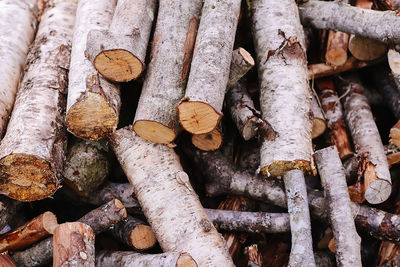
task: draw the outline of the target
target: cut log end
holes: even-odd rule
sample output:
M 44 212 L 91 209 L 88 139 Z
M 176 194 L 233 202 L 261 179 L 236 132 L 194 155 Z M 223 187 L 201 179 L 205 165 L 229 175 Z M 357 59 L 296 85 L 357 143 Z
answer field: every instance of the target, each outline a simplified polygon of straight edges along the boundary
M 240 47 L 239 49 L 238 47 L 238 52 L 242 57 L 242 58 L 246 63 L 246 65 L 250 66 L 254 66 L 255 64 L 254 58 L 253 58 L 249 52 L 244 49 L 245 48 Z
M 220 120 L 222 115 L 218 112 L 211 106 L 205 103 L 197 101 L 188 101 L 186 102 L 182 102 L 177 108 L 178 110 L 179 120 L 182 125 L 184 129 L 193 134 L 203 134 L 211 132 L 217 125 Z
M 115 110 L 110 106 L 102 95 L 88 92 L 86 96 L 72 106 L 69 110 L 66 117 L 66 125 L 71 133 L 78 137 L 89 140 L 96 140 L 101 139 L 106 136 L 106 135 L 115 131 L 118 123 L 118 116 Z
M 0 171 L 2 178 L 0 181 L 0 191 L 9 197 L 21 201 L 33 201 L 43 199 L 52 195 L 59 187 L 59 183 L 52 170 L 51 165 L 48 161 L 38 158 L 39 157 L 23 154 L 11 154 L 0 160 Z
M 133 247 L 137 250 L 146 250 L 151 248 L 154 247 L 157 241 L 155 236 L 150 226 L 141 224 L 135 227 L 131 232 L 129 236 L 130 243 L 131 243 Z
M 117 213 L 121 210 L 123 209 L 124 211 L 124 215 L 123 213 L 122 218 L 126 218 L 127 216 L 127 212 L 122 202 L 118 199 L 114 199 L 114 204 L 115 210 Z
M 348 47 L 349 50 L 354 57 L 359 60 L 369 61 L 378 59 L 383 57 L 385 54 L 387 50 L 387 46 L 386 44 L 373 39 L 368 38 L 359 36 L 354 36 L 350 38 L 350 39 Z
M 43 213 L 42 218 L 43 229 L 45 229 L 48 233 L 53 234 L 54 230 L 58 225 L 57 219 L 55 215 L 51 212 L 46 211 L 48 212 Z
M 399 75 L 400 73 L 400 53 L 393 49 L 389 49 L 388 54 L 387 52 L 388 62 L 391 70 L 394 75 Z
M 324 133 L 327 127 L 326 122 L 325 120 L 318 118 L 314 118 L 312 132 L 312 139 L 313 139 L 318 137 Z
M 219 149 L 222 144 L 223 138 L 223 137 L 220 131 L 216 128 L 215 129 L 208 133 L 195 135 L 192 136 L 192 142 L 195 147 L 204 151 L 213 151 Z
M 371 204 L 378 204 L 386 201 L 389 197 L 391 193 L 392 188 L 391 183 L 386 180 L 378 178 L 375 172 L 375 167 L 372 163 L 368 163 L 368 165 L 364 173 L 364 184 L 366 189 L 365 192 L 365 199 Z
M 179 257 L 176 264 L 176 267 L 196 267 L 198 266 L 195 260 L 191 257 L 189 253 L 182 253 Z
M 262 174 L 266 175 L 267 176 L 277 177 L 281 176 L 288 171 L 295 169 L 299 169 L 303 171 L 305 173 L 310 173 L 311 171 L 311 166 L 309 161 L 301 160 L 297 160 L 293 161 L 275 161 L 271 164 L 266 166 L 261 169 Z
M 175 137 L 176 139 L 176 134 L 174 130 L 158 122 L 154 121 L 143 120 L 139 120 L 135 122 L 133 126 L 133 130 L 141 137 L 151 142 L 163 144 L 169 144 L 174 141 Z
M 130 52 L 126 50 L 122 49 L 116 49 L 110 50 L 103 51 L 99 54 L 98 54 L 94 60 L 94 65 L 97 70 L 106 78 L 113 81 L 118 82 L 126 82 L 135 79 L 142 73 L 143 69 L 143 63 L 134 55 Z
M 332 65 L 335 66 L 341 66 L 345 64 L 347 60 L 347 51 L 341 48 L 337 48 L 327 51 L 327 52 L 325 56 L 326 60 L 327 63 Z
M 247 141 L 254 137 L 256 135 L 258 126 L 258 118 L 254 116 L 247 120 L 247 122 L 243 125 L 242 132 L 243 139 Z

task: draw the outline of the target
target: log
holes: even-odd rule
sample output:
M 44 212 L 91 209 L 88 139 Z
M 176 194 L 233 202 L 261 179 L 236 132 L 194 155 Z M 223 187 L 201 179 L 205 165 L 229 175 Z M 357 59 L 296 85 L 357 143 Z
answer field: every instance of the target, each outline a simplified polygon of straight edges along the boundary
M 35 34 L 38 16 L 38 8 L 35 0 L 12 1 L 2 0 L 0 3 L 0 27 L 0 50 L 2 66 L 0 73 L 0 79 L 2 82 L 0 86 L 0 138 L 2 138 L 5 131 L 7 123 L 13 107 L 18 86 L 25 62 L 28 49 L 34 38 Z
M 113 236 L 127 245 L 131 247 L 135 250 L 141 251 L 150 249 L 156 245 L 157 241 L 155 236 L 150 226 L 144 222 L 134 217 L 128 215 L 126 218 L 112 228 L 111 232 Z
M 336 266 L 334 257 L 329 252 L 321 251 L 316 251 L 314 254 L 315 259 L 317 267 L 332 267 Z
M 213 151 L 218 149 L 221 147 L 223 140 L 223 135 L 220 124 L 215 128 L 211 131 L 211 132 L 203 134 L 198 134 L 192 135 L 192 142 L 195 147 L 204 151 Z
M 396 145 L 390 144 L 384 147 L 387 158 L 388 163 L 389 167 L 390 169 L 391 167 L 391 166 L 400 162 L 400 152 L 399 148 Z
M 234 41 L 238 20 L 241 0 L 228 0 L 224 1 L 206 0 L 203 6 L 202 15 L 196 40 L 196 44 L 191 65 L 191 69 L 184 98 L 181 101 L 177 108 L 179 120 L 183 128 L 187 131 L 193 134 L 202 134 L 210 132 L 216 127 L 222 116 L 222 108 L 225 94 L 228 82 Z
M 0 190 L 9 197 L 22 201 L 32 201 L 42 199 L 51 196 L 60 186 L 62 179 L 62 172 L 65 158 L 66 134 L 64 123 L 65 101 L 72 35 L 72 30 L 75 18 L 76 2 L 72 0 L 65 1 L 57 0 L 50 0 L 42 16 L 40 25 L 34 42 L 31 47 L 28 55 L 25 76 L 20 84 L 13 111 L 5 136 L 0 145 Z
M 325 54 L 325 59 L 327 64 L 334 66 L 341 66 L 345 64 L 347 60 L 347 52 L 349 39 L 349 35 L 348 34 L 343 32 L 330 30 L 328 36 L 327 46 Z
M 245 250 L 245 254 L 247 255 L 248 259 L 248 266 L 264 266 L 263 263 L 263 259 L 261 253 L 259 252 L 257 244 L 253 244 L 251 245 L 246 247 Z
M 67 155 L 64 172 L 63 174 L 65 179 L 64 184 L 66 185 L 78 194 L 88 196 L 98 188 L 104 181 L 108 177 L 110 165 L 107 155 L 108 151 L 108 147 L 106 143 L 97 141 L 88 141 L 74 138 L 68 143 Z
M 133 129 L 138 135 L 147 140 L 155 143 L 168 144 L 172 142 L 176 137 L 180 129 L 177 114 L 176 107 L 183 96 L 187 79 L 195 41 L 202 1 L 198 0 L 194 1 L 165 1 L 160 1 L 157 22 L 150 56 L 151 60 L 148 67 L 141 94 L 133 123 Z
M 155 266 L 161 266 L 192 267 L 196 267 L 198 266 L 196 262 L 189 253 L 183 252 L 168 252 L 160 254 L 142 254 L 134 252 L 126 251 L 102 251 L 96 254 L 96 266 L 100 267 L 107 266 L 123 267 L 136 266 L 148 267 Z
M 153 21 L 155 15 L 156 1 L 154 0 L 148 1 L 144 0 L 138 1 L 120 0 L 117 3 L 112 21 L 108 30 L 91 30 L 87 36 L 87 57 L 93 64 L 97 71 L 107 79 L 116 82 L 127 82 L 138 77 L 143 71 L 147 48 Z
M 300 169 L 306 172 L 311 170 L 310 164 L 312 151 L 311 142 L 312 124 L 311 101 L 310 89 L 308 84 L 306 59 L 303 28 L 300 23 L 296 3 L 289 0 L 277 2 L 273 1 L 257 0 L 252 3 L 253 18 L 252 22 L 255 50 L 257 55 L 258 73 L 260 80 L 260 102 L 262 118 L 270 123 L 272 127 L 277 133 L 277 137 L 273 141 L 263 140 L 260 150 L 261 163 L 260 167 L 263 174 L 269 176 L 280 176 L 292 169 Z
M 338 66 L 334 66 L 323 63 L 320 63 L 308 65 L 308 77 L 310 80 L 334 75 L 351 70 L 353 70 L 363 68 L 372 64 L 373 64 L 373 62 L 369 62 L 359 61 L 353 57 L 350 57 L 346 62 L 344 65 Z
M 234 211 L 211 209 L 205 209 L 208 216 L 218 230 L 236 232 L 261 233 L 281 233 L 290 231 L 289 215 L 286 213 L 277 213 L 255 212 L 238 211 Z
M 324 190 L 326 200 L 332 229 L 334 237 L 336 250 L 336 261 L 338 266 L 362 266 L 361 259 L 361 239 L 357 233 L 350 204 L 349 193 L 347 187 L 345 175 L 339 155 L 338 151 L 335 146 L 332 146 L 316 151 L 314 155 L 315 160 Z
M 18 267 L 14 261 L 9 255 L 8 252 L 4 252 L 0 254 L 0 266 L 7 267 Z
M 285 185 L 285 189 L 287 200 L 287 204 L 290 221 L 291 237 L 291 249 L 288 266 L 315 266 L 315 262 L 313 250 L 311 231 L 310 213 L 308 203 L 306 186 L 303 173 L 301 170 L 293 170 L 286 172 L 283 176 L 283 180 Z
M 40 240 L 48 236 L 53 233 L 55 227 L 58 225 L 56 216 L 50 212 L 46 212 L 28 222 L 14 230 L 5 234 L 0 237 L 0 252 L 9 251 L 21 250 L 26 248 Z
M 107 28 L 110 24 L 117 0 L 109 0 L 93 1 L 87 0 L 79 2 L 76 14 L 77 19 L 75 25 L 71 56 L 71 65 L 69 73 L 69 82 L 66 119 L 65 122 L 69 132 L 80 138 L 90 140 L 97 140 L 116 130 L 121 102 L 119 87 L 105 80 L 95 69 L 91 63 L 85 56 L 87 37 L 89 30 L 102 30 Z
M 400 53 L 398 52 L 394 49 L 389 49 L 388 54 L 387 52 L 388 63 L 397 86 L 398 87 L 400 87 Z
M 345 123 L 341 103 L 336 91 L 332 80 L 327 78 L 323 79 L 317 79 L 315 82 L 321 104 L 325 114 L 328 126 L 330 130 L 331 141 L 338 149 L 340 158 L 344 160 L 350 157 L 354 154 L 351 144 L 350 137 L 349 138 L 347 127 Z
M 319 29 L 328 29 L 335 30 L 370 38 L 380 41 L 398 43 L 400 42 L 400 19 L 394 11 L 382 11 L 368 10 L 356 7 L 353 7 L 340 1 L 329 2 L 319 1 L 307 1 L 309 2 L 299 4 L 299 12 L 301 21 L 303 25 L 313 27 Z M 375 29 L 379 24 L 379 30 Z
M 172 149 L 160 144 L 153 144 L 139 137 L 128 128 L 122 128 L 110 136 L 109 140 L 110 144 L 135 191 L 138 200 L 148 221 L 152 228 L 161 247 L 164 252 L 175 251 L 187 251 L 200 266 L 234 266 L 221 237 L 209 220 L 190 184 L 187 174 L 182 169 L 178 157 Z
M 91 227 L 95 234 L 100 234 L 119 222 L 127 216 L 126 209 L 119 200 L 115 199 L 88 213 L 77 221 Z M 14 253 L 12 257 L 19 267 L 28 266 L 41 266 L 50 262 L 53 254 L 53 238 L 50 237 L 42 241 L 23 251 Z
M 0 229 L 4 229 L 15 217 L 19 209 L 22 205 L 22 202 L 17 201 L 6 197 L 4 196 L 0 196 Z
M 392 144 L 397 145 L 395 146 L 400 147 L 400 120 L 398 121 L 397 121 L 395 125 L 390 129 L 390 132 L 389 137 L 392 138 L 388 141 Z
M 321 107 L 319 103 L 319 101 L 312 93 L 312 105 L 311 107 L 313 115 L 313 119 L 312 134 L 311 133 L 312 139 L 314 139 L 322 135 L 325 131 L 327 127 L 327 125 L 324 114 L 322 112 Z
M 343 99 L 343 103 L 346 122 L 349 128 L 353 141 L 355 145 L 356 153 L 360 155 L 366 155 L 363 160 L 367 160 L 364 175 L 365 197 L 368 202 L 372 204 L 376 204 L 384 202 L 390 196 L 391 190 L 391 179 L 387 161 L 382 142 L 369 105 L 367 100 L 363 93 L 363 88 L 357 76 L 353 74 L 348 74 L 340 83 L 339 88 L 341 92 L 349 92 Z
M 255 64 L 255 62 L 253 58 L 250 53 L 240 46 L 239 48 L 233 51 L 230 68 L 229 74 L 228 85 L 227 87 L 230 88 L 234 86 Z
M 70 223 L 65 223 L 61 224 L 55 228 L 53 238 L 53 267 L 72 266 L 80 266 L 85 267 L 94 266 L 95 261 L 94 234 L 93 230 L 88 225 L 78 222 L 72 222 Z

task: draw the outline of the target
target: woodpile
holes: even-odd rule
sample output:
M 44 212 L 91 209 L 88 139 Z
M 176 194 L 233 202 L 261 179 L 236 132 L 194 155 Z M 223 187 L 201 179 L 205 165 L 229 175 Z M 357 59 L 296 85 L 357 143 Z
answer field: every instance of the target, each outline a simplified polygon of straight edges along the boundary
M 0 79 L 0 211 L 0 266 L 126 266 L 177 266 L 181 267 L 236 266 L 400 266 L 400 64 L 400 0 L 321 1 L 269 0 L 194 0 L 190 1 L 168 0 L 0 0 Z

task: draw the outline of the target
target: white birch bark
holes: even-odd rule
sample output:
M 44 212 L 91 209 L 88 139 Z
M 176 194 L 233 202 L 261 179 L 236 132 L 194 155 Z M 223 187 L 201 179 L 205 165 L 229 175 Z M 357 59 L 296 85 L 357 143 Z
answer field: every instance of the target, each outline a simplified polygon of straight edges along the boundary
M 154 144 L 140 138 L 128 128 L 122 128 L 110 136 L 110 143 L 134 190 L 145 215 L 155 234 L 160 245 L 164 252 L 175 251 L 187 251 L 200 266 L 233 266 L 233 262 L 221 237 L 207 216 L 191 186 L 187 175 L 182 169 L 178 157 L 172 149 L 160 144 Z
M 1 180 L 0 190 L 12 198 L 22 201 L 31 201 L 45 198 L 53 194 L 59 187 L 62 180 L 62 172 L 65 158 L 66 134 L 64 123 L 65 109 L 65 98 L 67 83 L 67 72 L 69 65 L 73 28 L 75 18 L 76 2 L 72 0 L 50 0 L 42 16 L 40 25 L 34 42 L 27 57 L 26 73 L 20 85 L 12 115 L 4 138 L 0 146 L 0 170 Z
M 303 29 L 300 23 L 296 3 L 290 0 L 276 1 L 257 0 L 252 3 L 253 13 L 253 27 L 255 48 L 257 56 L 258 70 L 260 81 L 260 102 L 263 119 L 271 124 L 272 128 L 277 132 L 277 137 L 271 141 L 265 139 L 261 146 L 261 173 L 270 176 L 280 176 L 287 171 L 293 169 L 300 169 L 304 171 L 309 171 L 312 151 L 311 142 L 312 123 L 311 100 L 310 89 L 308 83 L 308 78 Z
M 201 19 L 197 36 L 189 78 L 184 98 L 177 108 L 178 112 L 179 120 L 184 129 L 193 134 L 200 134 L 207 133 L 213 130 L 217 125 L 222 116 L 222 109 L 224 97 L 228 82 L 232 56 L 233 47 L 240 9 L 241 0 L 227 0 L 223 1 L 215 0 L 206 0 L 203 6 Z
M 93 30 L 88 33 L 87 40 L 87 56 L 93 63 L 95 68 L 107 79 L 117 82 L 126 82 L 136 78 L 141 74 L 144 68 L 144 62 L 148 43 L 155 14 L 156 0 L 142 0 L 138 1 L 124 0 L 119 0 L 117 4 L 111 24 L 109 29 L 103 31 L 97 30 Z
M 241 47 L 239 47 L 239 48 L 233 51 L 231 63 L 230 68 L 228 83 L 228 89 L 235 85 L 255 64 L 255 62 L 253 58 L 248 51 Z
M 185 56 L 192 53 L 195 38 L 195 34 L 197 30 L 202 1 L 198 0 L 193 1 L 161 0 L 160 2 L 156 27 L 154 35 L 151 53 L 151 60 L 148 67 L 133 125 L 133 129 L 138 135 L 147 140 L 156 143 L 169 144 L 175 139 L 179 131 L 179 125 L 176 108 L 184 94 L 186 82 L 187 68 L 190 64 L 191 56 Z
M 67 129 L 74 135 L 83 139 L 94 140 L 100 139 L 109 133 L 115 131 L 118 123 L 118 118 L 120 106 L 120 97 L 119 88 L 115 85 L 107 81 L 99 75 L 91 63 L 85 56 L 87 36 L 88 32 L 96 29 L 101 30 L 107 28 L 110 24 L 116 3 L 116 0 L 101 0 L 97 1 L 87 0 L 80 0 L 78 6 L 76 17 L 77 17 L 74 29 L 74 33 L 71 57 L 71 65 L 69 73 L 69 82 L 66 121 Z
M 6 0 L 0 0 L 0 59 L 2 63 L 0 70 L 0 80 L 2 81 L 0 85 L 0 140 L 3 135 L 14 103 L 15 97 L 29 47 L 34 38 L 37 23 L 38 9 L 35 0 L 24 0 L 20 1 Z
M 314 155 L 316 163 L 323 187 L 332 228 L 335 240 L 336 256 L 337 266 L 362 266 L 361 259 L 361 239 L 357 233 L 351 208 L 351 204 L 344 171 L 338 152 L 335 146 L 316 151 Z

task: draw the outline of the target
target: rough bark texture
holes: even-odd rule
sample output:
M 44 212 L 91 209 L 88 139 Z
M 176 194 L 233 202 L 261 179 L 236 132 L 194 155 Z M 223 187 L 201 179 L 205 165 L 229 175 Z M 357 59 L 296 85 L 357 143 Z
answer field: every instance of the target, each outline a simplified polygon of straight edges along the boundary
M 365 156 L 367 166 L 364 175 L 365 197 L 368 202 L 372 204 L 382 203 L 390 196 L 391 190 L 391 179 L 387 161 L 382 142 L 370 108 L 367 100 L 363 93 L 363 88 L 356 75 L 347 75 L 344 79 L 339 89 L 343 92 L 350 91 L 343 99 L 345 116 L 346 121 L 351 133 L 357 154 Z
M 127 216 L 124 220 L 114 226 L 111 231 L 112 235 L 122 242 L 136 250 L 140 250 L 140 251 L 149 249 L 155 246 L 157 242 L 156 238 L 150 226 L 144 222 L 138 219 L 131 216 Z
M 320 29 L 329 29 L 336 30 L 357 35 L 374 39 L 381 41 L 399 43 L 400 41 L 400 19 L 394 11 L 381 11 L 369 10 L 353 7 L 340 1 L 335 2 L 313 1 L 309 1 L 299 5 L 299 11 L 301 20 L 304 25 L 311 26 Z
M 65 223 L 61 224 L 55 229 L 53 237 L 53 267 L 71 266 L 90 267 L 95 266 L 95 257 L 94 238 L 95 238 L 93 230 L 88 225 L 78 222 L 73 222 L 71 223 Z
M 335 31 L 331 30 L 329 32 L 327 46 L 325 54 L 326 63 L 331 65 L 334 66 L 340 66 L 345 64 L 347 60 L 347 50 L 348 46 L 349 36 L 347 33 L 344 33 L 339 31 Z
M 76 2 L 72 0 L 63 1 L 59 0 L 51 0 L 47 4 L 34 42 L 31 47 L 28 55 L 25 75 L 19 87 L 12 115 L 5 136 L 0 145 L 0 190 L 9 197 L 22 201 L 32 201 L 49 197 L 59 188 L 62 178 L 62 174 L 65 157 L 66 141 L 66 135 L 64 123 L 65 109 L 65 100 L 72 36 L 72 30 L 75 18 Z
M 261 147 L 261 172 L 268 176 L 281 176 L 287 171 L 293 169 L 300 169 L 307 172 L 311 169 L 310 163 L 312 150 L 311 143 L 312 119 L 310 89 L 308 83 L 303 29 L 299 20 L 297 5 L 294 1 L 288 0 L 278 2 L 274 1 L 258 0 L 253 2 L 253 33 L 258 66 L 258 75 L 260 79 L 260 102 L 263 119 L 269 122 L 278 135 L 273 141 L 263 140 Z
M 67 158 L 64 171 L 64 183 L 80 195 L 88 196 L 100 186 L 109 175 L 109 161 L 107 157 L 108 147 L 105 142 L 93 141 L 87 141 L 75 138 L 69 143 L 67 151 Z
M 291 251 L 288 266 L 315 266 L 312 242 L 311 230 L 310 213 L 308 205 L 307 193 L 307 189 L 304 178 L 303 172 L 300 170 L 293 170 L 286 172 L 283 176 L 287 200 L 288 211 L 290 219 L 291 237 Z
M 178 157 L 172 149 L 160 144 L 153 144 L 137 136 L 128 128 L 123 128 L 110 136 L 110 144 L 133 187 L 145 215 L 155 234 L 160 245 L 164 252 L 173 251 L 187 251 L 200 266 L 232 266 L 233 262 L 229 255 L 223 240 L 209 220 L 190 184 L 187 174 L 182 169 Z
M 91 63 L 85 56 L 86 45 L 88 32 L 91 30 L 103 30 L 109 26 L 116 3 L 116 0 L 102 0 L 98 1 L 84 0 L 80 0 L 78 6 L 76 17 L 77 17 L 74 29 L 73 46 L 71 54 L 71 64 L 69 74 L 69 81 L 66 122 L 69 131 L 76 136 L 84 139 L 93 140 L 100 139 L 116 129 L 118 122 L 119 109 L 121 104 L 119 88 L 115 85 L 107 81 L 96 71 Z
M 0 237 L 0 252 L 9 251 L 20 250 L 25 248 L 33 244 L 47 236 L 53 233 L 54 228 L 57 226 L 57 221 L 56 216 L 50 212 L 46 212 L 28 222 L 14 230 L 5 234 Z
M 123 0 L 119 0 L 117 4 L 111 24 L 109 29 L 103 31 L 97 30 L 93 30 L 88 33 L 87 40 L 87 56 L 93 63 L 95 68 L 107 79 L 117 82 L 126 82 L 136 78 L 141 74 L 144 68 L 145 57 L 153 21 L 155 14 L 156 0 L 143 0 L 137 1 Z
M 289 215 L 286 213 L 274 213 L 256 212 L 234 211 L 222 210 L 206 209 L 206 213 L 217 229 L 221 231 L 234 231 L 254 233 L 279 233 L 286 232 L 290 231 Z
M 3 229 L 15 215 L 20 207 L 22 206 L 22 203 L 6 197 L 2 196 L 0 196 L 0 229 Z
M 322 107 L 324 111 L 328 126 L 331 132 L 331 139 L 332 143 L 336 146 L 339 152 L 339 155 L 342 160 L 346 159 L 350 157 L 354 154 L 351 144 L 351 140 L 348 134 L 347 127 L 344 121 L 341 103 L 336 91 L 332 80 L 326 78 L 316 80 L 316 87 L 318 90 L 319 97 Z
M 352 57 L 347 60 L 345 64 L 340 66 L 334 66 L 322 63 L 308 65 L 308 75 L 309 79 L 316 79 L 321 77 L 325 77 L 338 74 L 346 71 L 353 70 L 366 67 L 367 66 L 372 63 L 368 63 L 363 61 L 359 61 L 353 57 Z
M 323 134 L 325 131 L 327 127 L 327 125 L 324 114 L 322 112 L 319 102 L 313 93 L 312 98 L 312 104 L 313 120 L 312 135 L 312 139 L 316 138 Z
M 209 196 L 217 196 L 227 194 L 243 195 L 244 196 L 276 205 L 285 208 L 287 207 L 286 198 L 281 181 L 274 179 L 267 180 L 259 175 L 255 175 L 245 171 L 241 171 L 224 157 L 220 151 L 208 152 L 185 150 L 186 155 L 193 159 L 199 169 L 203 173 L 207 180 L 206 185 L 206 191 Z M 400 242 L 400 216 L 392 214 L 366 206 L 360 205 L 356 203 L 351 203 L 351 207 L 354 213 L 356 226 L 361 230 L 381 240 L 396 242 Z M 308 192 L 308 197 L 311 214 L 320 220 L 327 220 L 326 208 L 323 193 L 316 190 Z
M 184 94 L 191 57 L 194 45 L 202 1 L 199 0 L 191 1 L 164 0 L 159 2 L 159 8 L 157 22 L 150 56 L 151 60 L 148 67 L 133 125 L 133 129 L 138 135 L 147 140 L 156 143 L 169 144 L 175 139 L 179 129 L 179 125 L 176 108 Z
M 197 267 L 196 263 L 188 253 L 174 252 L 168 252 L 160 254 L 142 254 L 133 252 L 125 251 L 102 251 L 96 255 L 96 266 L 101 267 L 105 266 L 126 267 L 133 266 L 150 267 L 154 266 L 177 267 Z
M 349 193 L 347 187 L 345 174 L 342 165 L 337 149 L 334 146 L 316 151 L 314 156 L 323 187 L 332 229 L 335 240 L 337 266 L 362 266 L 361 261 L 361 239 L 356 230 L 350 203 Z
M 0 254 L 0 266 L 5 267 L 18 267 L 14 261 L 8 254 L 8 252 L 4 252 Z
M 0 86 L 0 138 L 2 137 L 6 127 L 10 113 L 11 113 L 17 91 L 18 85 L 28 51 L 29 46 L 34 38 L 37 23 L 38 9 L 35 0 L 12 1 L 2 0 L 0 4 L 0 59 L 2 63 L 2 67 L 0 70 L 0 79 L 2 82 Z
M 228 83 L 228 88 L 230 88 L 236 84 L 255 64 L 255 62 L 252 56 L 244 48 L 240 47 L 239 48 L 233 51 L 231 63 L 230 68 Z
M 214 129 L 217 125 L 222 116 L 222 108 L 229 77 L 229 73 L 231 64 L 233 47 L 238 20 L 241 0 L 227 0 L 223 1 L 213 0 L 206 0 L 203 6 L 202 15 L 196 40 L 196 44 L 193 56 L 189 78 L 184 98 L 177 108 L 178 112 L 179 120 L 184 129 L 193 134 L 200 134 L 207 133 Z

